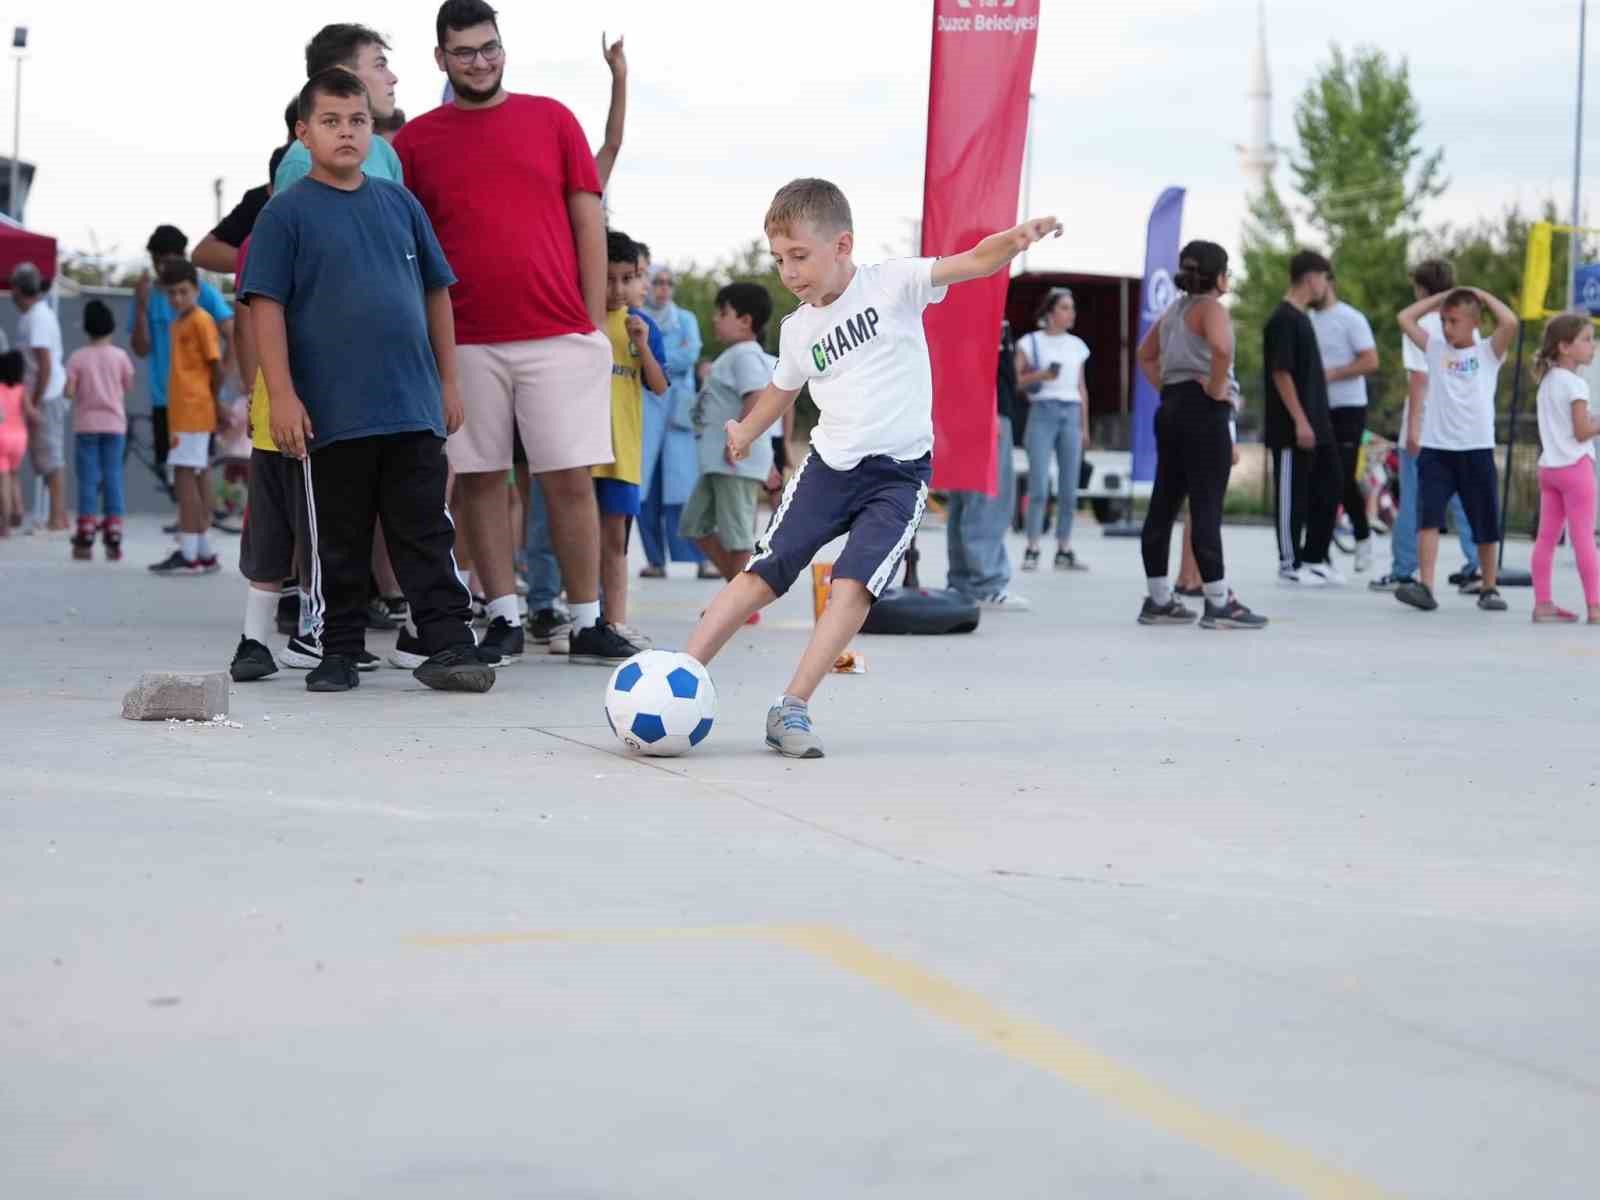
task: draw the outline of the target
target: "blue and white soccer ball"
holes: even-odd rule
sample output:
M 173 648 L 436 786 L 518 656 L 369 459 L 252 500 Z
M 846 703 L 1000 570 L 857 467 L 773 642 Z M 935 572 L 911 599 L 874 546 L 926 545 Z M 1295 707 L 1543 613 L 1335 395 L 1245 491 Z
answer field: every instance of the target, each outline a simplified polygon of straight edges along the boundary
M 717 695 L 706 667 L 685 653 L 650 649 L 631 658 L 614 672 L 608 686 L 604 708 L 612 730 L 630 750 L 650 756 L 678 756 L 700 744 L 711 731 L 717 712 Z

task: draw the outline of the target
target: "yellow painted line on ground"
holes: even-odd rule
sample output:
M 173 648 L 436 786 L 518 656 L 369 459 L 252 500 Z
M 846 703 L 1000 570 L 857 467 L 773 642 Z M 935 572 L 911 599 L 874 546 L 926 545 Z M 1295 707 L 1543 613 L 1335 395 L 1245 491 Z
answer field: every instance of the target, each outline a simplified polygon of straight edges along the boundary
M 803 952 L 849 974 L 879 986 L 922 1011 L 958 1027 L 1004 1055 L 1046 1073 L 1166 1132 L 1314 1200 L 1395 1200 L 1395 1194 L 1236 1119 L 1210 1112 L 1142 1074 L 1042 1023 L 1009 1014 L 980 995 L 907 961 L 882 952 L 847 932 L 825 926 L 712 926 L 680 928 L 517 932 L 411 937 L 406 943 L 431 949 L 524 944 L 614 945 L 697 940 L 747 940 L 767 942 Z

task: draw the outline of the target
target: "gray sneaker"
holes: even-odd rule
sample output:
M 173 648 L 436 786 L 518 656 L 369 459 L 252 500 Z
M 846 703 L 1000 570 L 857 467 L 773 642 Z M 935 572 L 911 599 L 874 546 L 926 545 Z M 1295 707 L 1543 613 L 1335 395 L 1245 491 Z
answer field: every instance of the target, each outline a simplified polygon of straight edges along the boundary
M 813 730 L 808 709 L 805 705 L 781 703 L 770 708 L 767 719 L 766 742 L 769 747 L 787 757 L 806 759 L 824 758 L 824 751 L 820 740 Z
M 1507 611 L 1508 605 L 1497 588 L 1490 587 L 1481 589 L 1478 595 L 1477 606 L 1480 610 L 1489 611 Z
M 1152 599 L 1146 596 L 1137 620 L 1140 625 L 1187 624 L 1194 622 L 1197 615 L 1195 611 L 1181 604 L 1177 599 L 1173 598 L 1165 605 L 1159 605 Z

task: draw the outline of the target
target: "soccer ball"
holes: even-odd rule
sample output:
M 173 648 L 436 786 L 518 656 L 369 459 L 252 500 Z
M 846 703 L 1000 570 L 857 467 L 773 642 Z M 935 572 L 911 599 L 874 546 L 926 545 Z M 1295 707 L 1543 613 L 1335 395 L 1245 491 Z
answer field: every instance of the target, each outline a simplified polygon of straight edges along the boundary
M 606 716 L 613 731 L 630 750 L 650 756 L 678 756 L 700 744 L 711 731 L 717 712 L 716 690 L 705 667 L 686 653 L 648 649 L 619 666 L 609 681 L 605 703 Z

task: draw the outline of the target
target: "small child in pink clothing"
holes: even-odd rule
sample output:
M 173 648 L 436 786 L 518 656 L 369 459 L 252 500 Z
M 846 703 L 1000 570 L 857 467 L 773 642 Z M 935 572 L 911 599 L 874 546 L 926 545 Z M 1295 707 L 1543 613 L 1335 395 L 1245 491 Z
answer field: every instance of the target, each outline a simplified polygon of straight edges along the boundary
M 78 494 L 78 521 L 72 545 L 73 559 L 90 560 L 97 526 L 101 530 L 108 560 L 120 560 L 124 509 L 123 461 L 127 430 L 125 397 L 134 380 L 134 366 L 128 354 L 110 341 L 116 326 L 110 307 L 93 299 L 84 308 L 84 329 L 91 343 L 75 352 L 66 363 L 66 393 L 74 402 L 75 462 Z M 101 511 L 104 520 L 97 522 L 96 511 Z
M 1600 556 L 1595 543 L 1597 498 L 1594 439 L 1600 434 L 1600 422 L 1589 408 L 1589 387 L 1577 371 L 1593 361 L 1595 354 L 1594 325 L 1585 313 L 1566 313 L 1549 320 L 1533 369 L 1540 381 L 1537 409 L 1542 451 L 1539 459 L 1540 523 L 1530 565 L 1536 601 L 1532 619 L 1535 623 L 1574 622 L 1577 615 L 1554 604 L 1552 574 L 1554 553 L 1564 525 L 1567 529 L 1585 594 L 1589 624 L 1600 624 Z
M 0 352 L 0 537 L 10 536 L 14 524 L 20 524 L 23 512 L 17 474 L 27 454 L 29 441 L 28 426 L 34 415 L 23 381 L 25 376 L 25 358 L 20 350 Z

